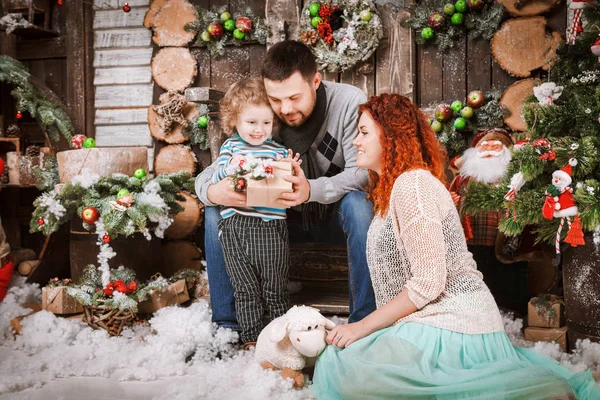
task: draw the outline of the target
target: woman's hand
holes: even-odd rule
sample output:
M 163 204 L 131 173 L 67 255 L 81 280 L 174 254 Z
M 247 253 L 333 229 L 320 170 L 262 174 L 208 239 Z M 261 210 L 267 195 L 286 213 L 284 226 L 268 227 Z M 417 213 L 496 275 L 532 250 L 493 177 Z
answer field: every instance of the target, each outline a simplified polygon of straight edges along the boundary
M 343 348 L 347 347 L 360 339 L 365 337 L 370 334 L 363 322 L 359 321 L 360 322 L 346 324 L 342 325 L 338 325 L 330 331 L 326 338 L 328 344 Z

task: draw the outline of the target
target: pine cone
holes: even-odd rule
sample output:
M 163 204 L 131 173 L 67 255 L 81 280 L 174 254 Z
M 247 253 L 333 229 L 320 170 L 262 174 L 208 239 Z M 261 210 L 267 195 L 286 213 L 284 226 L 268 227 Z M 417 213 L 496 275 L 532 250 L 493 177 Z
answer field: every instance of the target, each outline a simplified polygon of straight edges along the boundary
M 317 43 L 318 35 L 316 31 L 304 31 L 302 32 L 301 33 L 301 41 L 308 46 L 312 46 Z
M 31 145 L 29 146 L 28 146 L 25 152 L 25 155 L 28 157 L 39 157 L 40 153 L 40 146 L 35 145 Z
M 8 126 L 6 130 L 6 136 L 9 137 L 20 137 L 21 132 L 19 127 L 18 125 L 13 123 Z

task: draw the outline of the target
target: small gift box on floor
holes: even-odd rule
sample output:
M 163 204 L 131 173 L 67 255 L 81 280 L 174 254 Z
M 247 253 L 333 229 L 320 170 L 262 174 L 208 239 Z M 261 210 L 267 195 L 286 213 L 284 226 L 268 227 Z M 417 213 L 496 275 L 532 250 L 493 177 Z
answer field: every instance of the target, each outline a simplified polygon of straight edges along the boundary
M 554 295 L 545 294 L 532 298 L 528 304 L 528 326 L 532 327 L 549 328 L 559 328 L 563 325 L 564 315 L 564 304 L 562 298 Z
M 71 296 L 67 292 L 67 286 L 70 282 L 69 278 L 61 281 L 55 278 L 49 282 L 48 286 L 42 288 L 42 309 L 59 315 L 68 314 L 74 314 L 83 313 L 83 306 Z
M 553 342 L 558 343 L 563 351 L 567 351 L 567 326 L 560 328 L 549 328 L 529 327 L 525 329 L 524 335 L 524 339 L 528 341 L 535 342 Z
M 247 179 L 247 206 L 253 206 L 277 208 L 287 208 L 276 201 L 282 193 L 293 192 L 292 183 L 285 180 L 284 177 L 292 175 L 292 165 L 288 162 L 273 162 L 269 165 L 273 168 L 272 176 L 260 180 L 252 179 Z
M 149 299 L 139 303 L 138 306 L 138 312 L 147 314 L 156 312 L 158 310 L 164 307 L 181 304 L 190 299 L 185 279 L 181 279 L 162 288 L 149 292 Z

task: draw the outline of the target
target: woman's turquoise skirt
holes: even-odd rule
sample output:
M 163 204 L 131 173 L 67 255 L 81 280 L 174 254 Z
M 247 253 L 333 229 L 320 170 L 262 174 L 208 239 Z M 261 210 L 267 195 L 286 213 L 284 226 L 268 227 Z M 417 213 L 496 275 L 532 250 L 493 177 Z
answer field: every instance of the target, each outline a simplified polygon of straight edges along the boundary
M 312 389 L 317 399 L 444 399 L 563 399 L 600 400 L 600 387 L 595 383 L 590 370 L 580 373 L 570 371 L 551 358 L 531 349 L 514 347 L 504 332 L 469 335 L 412 322 L 407 322 L 378 331 L 356 342 L 344 350 L 330 345 L 319 357 L 316 364 Z

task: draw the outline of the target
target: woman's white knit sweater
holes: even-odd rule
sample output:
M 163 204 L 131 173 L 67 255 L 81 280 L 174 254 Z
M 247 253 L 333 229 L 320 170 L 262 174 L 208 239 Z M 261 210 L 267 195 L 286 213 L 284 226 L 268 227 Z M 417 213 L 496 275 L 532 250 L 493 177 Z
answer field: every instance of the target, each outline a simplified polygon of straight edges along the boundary
M 419 169 L 404 173 L 396 179 L 391 195 L 389 211 L 385 217 L 376 216 L 370 227 L 367 242 L 367 257 L 378 308 L 395 298 L 404 288 L 408 288 L 408 296 L 419 310 L 395 322 L 416 322 L 467 334 L 478 334 L 504 331 L 502 320 L 494 299 L 484 282 L 473 258 L 467 247 L 459 216 L 449 193 L 441 182 L 428 171 Z

